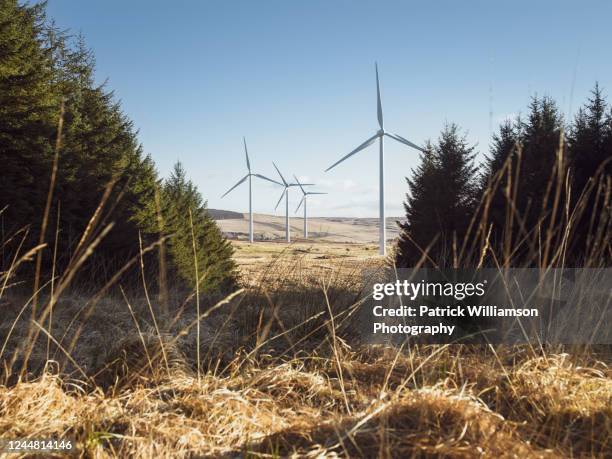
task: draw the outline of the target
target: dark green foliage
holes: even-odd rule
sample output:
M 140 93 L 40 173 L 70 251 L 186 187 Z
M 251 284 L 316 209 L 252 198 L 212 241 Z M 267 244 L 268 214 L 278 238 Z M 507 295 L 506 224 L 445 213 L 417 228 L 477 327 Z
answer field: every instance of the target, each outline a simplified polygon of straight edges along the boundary
M 52 141 L 56 131 L 60 105 L 60 97 L 54 89 L 53 70 L 50 50 L 42 45 L 41 40 L 44 24 L 44 16 L 42 6 L 28 7 L 19 6 L 16 0 L 8 0 L 0 3 L 0 164 L 1 170 L 0 209 L 8 205 L 4 215 L 4 228 L 8 233 L 26 224 L 40 224 L 41 212 L 44 207 L 53 152 Z
M 555 198 L 553 186 L 557 178 L 565 173 L 566 162 L 560 148 L 563 144 L 561 140 L 563 133 L 563 120 L 553 100 L 547 97 L 542 98 L 534 97 L 529 106 L 529 111 L 525 121 L 521 118 L 503 123 L 494 137 L 490 150 L 490 154 L 485 163 L 485 170 L 482 178 L 479 194 L 488 204 L 486 219 L 487 227 L 491 227 L 490 243 L 497 248 L 512 241 L 523 240 L 537 241 L 533 234 L 559 224 L 562 213 L 550 214 Z M 564 196 L 558 196 L 557 209 L 563 208 Z M 522 251 L 531 253 L 534 249 L 525 245 Z M 518 251 L 513 255 L 516 260 L 521 259 L 522 253 Z M 565 165 L 561 171 L 555 168 L 560 164 Z M 557 161 L 557 154 L 561 154 L 561 161 Z
M 163 234 L 171 235 L 168 245 L 174 273 L 185 284 L 191 288 L 195 288 L 196 282 L 196 266 L 194 262 L 194 240 L 197 257 L 197 263 L 200 291 L 206 292 L 230 287 L 235 281 L 235 264 L 232 258 L 233 250 L 229 242 L 225 240 L 215 222 L 207 213 L 206 205 L 196 187 L 187 177 L 181 163 L 177 163 L 170 177 L 163 184 L 161 196 L 161 205 L 163 221 Z
M 152 199 L 156 176 L 152 162 L 144 156 L 131 121 L 126 118 L 110 92 L 93 84 L 94 63 L 92 55 L 80 37 L 74 45 L 69 37 L 45 22 L 43 6 L 20 6 L 15 2 L 3 2 L 0 8 L 0 47 L 3 56 L 0 65 L 0 162 L 3 166 L 0 194 L 0 207 L 8 206 L 2 216 L 5 236 L 24 226 L 30 226 L 29 246 L 38 240 L 44 207 L 49 187 L 61 101 L 65 103 L 64 125 L 51 216 L 54 221 L 59 211 L 59 271 L 67 265 L 75 247 L 94 213 L 109 182 L 116 180 L 114 190 L 102 212 L 101 224 L 113 222 L 114 230 L 104 239 L 90 262 L 99 276 L 101 266 L 119 265 L 138 250 L 138 229 L 131 216 L 147 200 Z M 51 250 L 44 250 L 45 267 L 51 264 Z M 45 240 L 48 244 L 53 238 L 48 229 Z
M 57 251 L 56 272 L 59 276 L 70 263 L 78 243 L 96 212 L 106 190 L 111 189 L 86 242 L 91 242 L 108 223 L 114 225 L 81 269 L 81 274 L 99 283 L 109 278 L 127 261 L 139 254 L 139 233 L 147 232 L 146 244 L 159 238 L 155 197 L 161 185 L 153 160 L 144 154 L 132 122 L 123 113 L 112 92 L 94 82 L 95 61 L 81 36 L 72 38 L 45 19 L 44 5 L 22 6 L 15 0 L 0 2 L 0 198 L 2 241 L 21 228 L 29 227 L 29 238 L 23 248 L 29 248 L 38 242 L 45 203 L 48 193 L 62 101 L 65 109 L 57 178 L 55 183 L 49 223 L 44 240 L 48 245 L 43 254 L 43 282 L 48 279 L 52 261 L 54 234 L 59 213 L 59 234 Z M 203 290 L 219 288 L 234 276 L 230 247 L 205 211 L 205 204 L 193 185 L 186 180 L 180 167 L 163 187 L 162 196 L 167 226 L 162 232 L 176 235 L 170 242 L 170 262 L 168 269 L 187 281 L 194 281 L 193 260 L 188 208 L 192 210 L 201 273 L 207 273 Z M 5 255 L 0 270 L 6 267 L 11 258 Z
M 421 162 L 411 178 L 406 178 L 410 191 L 406 196 L 405 208 L 407 221 L 400 225 L 402 231 L 398 243 L 397 257 L 396 262 L 399 267 L 408 267 L 417 262 L 422 254 L 437 236 L 438 218 L 437 205 L 439 188 L 437 184 L 439 178 L 432 146 L 429 143 L 426 147 L 426 152 L 421 154 Z
M 595 176 L 600 166 L 604 166 L 602 170 L 606 175 L 612 174 L 612 127 L 612 107 L 608 107 L 600 86 L 596 84 L 590 97 L 584 107 L 579 110 L 568 136 L 572 166 L 574 170 L 574 184 L 577 192 L 581 191 L 586 185 L 590 178 Z
M 428 152 L 421 155 L 421 164 L 407 181 L 410 189 L 405 205 L 407 221 L 402 224 L 396 259 L 397 267 L 411 267 L 421 258 L 423 251 L 429 248 L 428 255 L 434 262 L 443 264 L 451 259 L 454 240 L 462 241 L 467 231 L 474 209 L 475 204 L 477 167 L 474 163 L 474 146 L 469 146 L 464 136 L 461 136 L 457 126 L 452 124 L 445 127 L 434 147 L 428 145 Z
M 596 85 L 586 106 L 580 109 L 565 139 L 563 120 L 554 102 L 549 98 L 532 98 L 526 122 L 519 119 L 502 125 L 492 144 L 490 156 L 486 162 L 480 194 L 491 193 L 491 197 L 487 220 L 492 226 L 491 243 L 495 248 L 510 241 L 531 240 L 531 246 L 515 251 L 513 257 L 515 261 L 525 262 L 526 253 L 533 253 L 538 239 L 535 234 L 544 235 L 553 228 L 569 227 L 571 231 L 568 235 L 553 231 L 554 244 L 561 243 L 562 237 L 568 238 L 568 248 L 566 262 L 579 265 L 588 249 L 587 239 L 601 221 L 607 221 L 606 209 L 597 208 L 596 200 L 597 190 L 591 190 L 586 196 L 584 205 L 578 205 L 580 197 L 587 186 L 594 178 L 601 179 L 612 172 L 612 166 L 606 160 L 612 157 L 612 121 L 600 88 Z M 577 209 L 572 216 L 575 220 L 568 227 L 566 209 Z M 513 181 L 511 189 L 507 189 L 509 172 Z
M 453 259 L 455 247 L 464 247 L 467 225 L 472 217 L 486 229 L 490 246 L 496 252 L 511 253 L 512 263 L 528 267 L 543 260 L 534 259 L 534 255 L 547 257 L 536 246 L 545 238 L 548 247 L 558 247 L 561 243 L 569 245 L 564 261 L 578 266 L 589 250 L 589 235 L 598 230 L 600 235 L 609 232 L 609 209 L 601 208 L 601 200 L 596 200 L 597 190 L 593 190 L 582 206 L 576 206 L 582 193 L 595 178 L 601 186 L 609 181 L 612 169 L 612 112 L 607 107 L 600 89 L 597 85 L 585 108 L 580 110 L 565 142 L 563 119 L 554 101 L 548 97 L 532 99 L 526 118 L 503 122 L 495 136 L 477 187 L 472 179 L 474 172 L 472 150 L 459 138 L 453 125 L 444 130 L 433 152 L 423 155 L 421 164 L 408 181 L 410 191 L 405 205 L 407 221 L 402 227 L 396 262 L 401 267 L 414 265 L 421 257 L 422 251 L 430 246 L 429 255 L 437 264 L 449 263 Z M 577 208 L 575 217 L 565 210 Z M 568 218 L 576 218 L 569 224 Z
M 485 161 L 478 194 L 484 198 L 486 193 L 491 193 L 490 202 L 488 206 L 486 220 L 492 223 L 491 241 L 495 246 L 504 237 L 503 231 L 506 226 L 506 219 L 508 215 L 508 201 L 506 197 L 507 193 L 512 194 L 514 187 L 510 190 L 508 186 L 515 185 L 509 179 L 516 170 L 517 166 L 517 156 L 519 152 L 521 141 L 521 128 L 522 124 L 520 118 L 514 121 L 508 119 L 500 125 L 498 133 L 494 134 L 490 150 L 490 155 Z
M 515 121 L 511 120 L 506 120 L 499 126 L 499 132 L 494 134 L 490 148 L 490 155 L 485 160 L 482 173 L 480 187 L 482 192 L 488 186 L 491 181 L 496 179 L 495 175 L 503 168 L 510 157 L 516 154 L 521 138 L 520 134 L 521 122 L 519 118 Z M 505 187 L 507 181 L 504 177 L 500 177 L 499 178 Z
M 549 190 L 551 181 L 554 180 L 553 169 L 562 143 L 561 138 L 563 134 L 563 120 L 554 101 L 547 97 L 541 99 L 534 97 L 530 105 L 527 121 L 522 124 L 521 130 L 522 153 L 518 186 L 519 192 L 516 197 L 516 205 L 523 220 L 527 231 L 534 230 L 538 224 L 544 226 L 540 219 L 547 216 L 545 210 L 551 208 L 553 198 Z
M 599 188 L 605 186 L 612 175 L 612 107 L 608 107 L 600 86 L 596 84 L 590 97 L 584 107 L 579 110 L 568 136 L 569 152 L 573 174 L 572 204 L 576 204 L 583 200 L 584 209 L 575 224 L 576 230 L 574 243 L 572 249 L 576 254 L 581 255 L 589 251 L 590 244 L 589 237 L 602 225 L 606 226 L 606 220 L 609 216 L 609 209 L 602 208 L 601 200 L 597 199 Z

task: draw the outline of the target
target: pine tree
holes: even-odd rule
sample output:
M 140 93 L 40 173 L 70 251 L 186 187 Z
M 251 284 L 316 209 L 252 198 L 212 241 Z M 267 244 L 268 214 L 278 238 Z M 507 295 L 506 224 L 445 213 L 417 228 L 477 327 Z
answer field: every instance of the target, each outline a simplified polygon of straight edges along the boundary
M 493 135 L 493 137 L 489 155 L 485 160 L 483 168 L 482 181 L 482 186 L 485 187 L 490 180 L 501 170 L 509 156 L 516 151 L 517 146 L 520 141 L 520 134 L 518 125 L 520 125 L 520 119 L 514 120 L 506 120 L 499 126 L 499 132 Z
M 396 266 L 403 268 L 411 266 L 417 262 L 427 248 L 433 241 L 433 237 L 437 231 L 436 219 L 439 187 L 435 184 L 439 181 L 438 171 L 432 145 L 428 143 L 425 150 L 421 155 L 421 162 L 410 178 L 406 177 L 410 192 L 406 194 L 406 201 L 404 205 L 406 216 L 406 221 L 400 224 L 400 234 L 396 254 Z
M 588 186 L 591 181 L 606 181 L 605 176 L 612 176 L 612 108 L 606 114 L 607 104 L 601 88 L 596 83 L 585 106 L 578 111 L 568 135 L 569 153 L 573 174 L 572 189 L 572 204 L 576 206 L 584 191 L 588 192 Z M 583 256 L 588 249 L 588 241 L 589 237 L 599 225 L 604 224 L 609 215 L 601 207 L 601 201 L 597 199 L 597 183 L 592 183 L 592 191 L 585 196 L 584 206 L 578 220 L 575 224 L 575 237 L 572 249 L 574 258 L 578 259 Z
M 139 222 L 136 216 L 144 204 L 152 200 L 158 183 L 157 173 L 151 159 L 144 154 L 131 121 L 123 113 L 112 92 L 106 90 L 105 85 L 97 86 L 94 81 L 95 61 L 93 54 L 86 46 L 82 36 L 78 36 L 75 43 L 51 24 L 46 31 L 46 38 L 52 51 L 54 78 L 54 86 L 65 102 L 64 130 L 55 204 L 61 207 L 60 227 L 62 232 L 59 267 L 68 260 L 75 245 L 85 230 L 100 201 L 105 189 L 112 180 L 116 183 L 103 211 L 103 221 L 114 224 L 113 230 L 102 240 L 90 261 L 91 266 L 103 266 L 108 270 L 107 276 L 139 251 Z M 102 270 L 96 268 L 98 276 Z
M 578 111 L 569 135 L 569 152 L 572 162 L 572 168 L 574 172 L 574 194 L 581 193 L 590 178 L 594 177 L 601 165 L 612 157 L 612 110 L 606 113 L 607 105 L 601 88 L 596 84 L 586 105 Z M 608 161 L 604 168 L 603 173 L 607 175 L 612 175 L 612 161 Z
M 487 216 L 487 222 L 492 224 L 492 233 L 490 237 L 491 241 L 494 246 L 503 240 L 503 233 L 505 229 L 508 209 L 508 201 L 506 194 L 509 181 L 508 173 L 514 174 L 517 168 L 517 154 L 521 144 L 521 121 L 519 117 L 515 120 L 506 120 L 500 125 L 499 130 L 493 137 L 489 155 L 485 160 L 478 193 L 479 197 L 484 197 L 485 193 L 490 193 Z
M 553 220 L 552 209 L 554 205 L 556 180 L 565 176 L 567 166 L 561 153 L 562 167 L 558 169 L 558 154 L 563 134 L 563 120 L 554 101 L 548 97 L 541 98 L 535 97 L 530 102 L 528 115 L 525 120 L 518 118 L 513 122 L 508 121 L 500 126 L 499 133 L 494 136 L 489 156 L 485 164 L 485 171 L 481 181 L 479 194 L 482 199 L 486 193 L 492 193 L 485 224 L 493 229 L 489 241 L 493 248 L 498 250 L 504 247 L 513 253 L 513 263 L 530 263 L 536 260 L 526 260 L 536 252 L 534 244 L 538 242 L 538 234 L 545 234 L 547 230 L 559 227 L 566 197 L 561 194 L 557 203 L 557 211 Z M 508 159 L 508 168 L 499 176 Z M 508 180 L 511 180 L 512 190 L 507 190 Z M 524 242 L 517 245 L 519 240 Z
M 461 244 L 465 236 L 474 211 L 476 191 L 476 180 L 478 169 L 474 162 L 474 146 L 469 146 L 465 136 L 460 135 L 459 129 L 454 123 L 445 127 L 434 147 L 421 156 L 421 164 L 407 181 L 409 188 L 405 205 L 407 221 L 402 226 L 395 264 L 399 267 L 413 266 L 422 256 L 422 252 L 429 247 L 428 256 L 439 265 L 448 265 L 451 261 L 452 248 L 455 240 Z
M 102 222 L 114 224 L 114 228 L 102 241 L 81 271 L 94 270 L 99 278 L 102 266 L 109 268 L 108 275 L 139 250 L 139 231 L 144 228 L 141 213 L 153 199 L 159 180 L 152 160 L 144 154 L 132 122 L 123 113 L 112 92 L 94 83 L 95 59 L 81 36 L 74 40 L 45 19 L 44 4 L 22 7 L 15 1 L 0 2 L 0 163 L 2 167 L 2 179 L 0 183 L 0 209 L 6 208 L 1 217 L 4 237 L 23 227 L 29 227 L 30 238 L 24 247 L 32 246 L 38 239 L 43 210 L 47 195 L 61 102 L 65 102 L 63 137 L 59 157 L 59 166 L 51 212 L 52 220 L 60 213 L 60 233 L 56 273 L 61 274 L 97 207 L 108 183 L 115 180 L 115 186 L 101 217 Z M 47 250 L 43 266 L 50 267 L 52 250 Z
M 540 98 L 534 97 L 530 104 L 528 117 L 521 127 L 522 133 L 522 153 L 517 196 L 515 204 L 524 221 L 524 225 L 527 231 L 535 231 L 538 224 L 542 225 L 541 219 L 551 206 L 552 196 L 548 193 L 549 183 L 553 178 L 553 173 L 557 159 L 557 154 L 560 147 L 563 134 L 563 121 L 555 102 L 549 97 Z M 545 224 L 554 224 L 554 222 L 549 222 Z
M 49 184 L 50 168 L 60 104 L 58 95 L 53 89 L 52 79 L 53 71 L 49 48 L 44 45 L 41 39 L 45 18 L 43 5 L 20 6 L 16 0 L 8 0 L 0 3 L 0 163 L 2 167 L 2 180 L 0 184 L 0 209 L 7 207 L 3 214 L 4 230 L 8 233 L 30 224 L 30 235 L 36 235 Z
M 229 288 L 234 285 L 236 275 L 234 262 L 232 258 L 233 250 L 230 244 L 223 236 L 219 228 L 206 210 L 206 203 L 193 183 L 187 179 L 185 171 L 180 162 L 174 166 L 172 174 L 164 184 L 162 190 L 162 205 L 164 216 L 164 232 L 171 236 L 169 242 L 169 253 L 175 273 L 188 287 L 195 288 L 196 282 L 193 244 L 195 240 L 200 291 L 207 292 Z
M 45 18 L 44 5 L 21 6 L 14 0 L 0 3 L 0 163 L 3 169 L 0 185 L 0 209 L 9 206 L 2 214 L 5 236 L 24 226 L 30 226 L 30 243 L 37 241 L 42 210 L 46 201 L 60 105 L 65 102 L 64 126 L 51 216 L 60 215 L 60 233 L 56 273 L 61 274 L 96 210 L 107 185 L 113 181 L 114 187 L 100 216 L 101 224 L 114 223 L 113 229 L 102 241 L 81 271 L 94 271 L 99 282 L 111 276 L 126 260 L 139 253 L 140 235 L 156 240 L 160 235 L 170 235 L 170 269 L 192 287 L 195 283 L 190 212 L 192 216 L 199 272 L 203 274 L 202 291 L 214 290 L 232 283 L 235 276 L 232 249 L 206 211 L 206 204 L 179 164 L 168 181 L 162 185 L 151 157 L 145 155 L 132 122 L 122 111 L 112 92 L 94 82 L 95 59 L 80 35 L 74 40 Z M 160 190 L 166 228 L 158 228 L 155 198 Z M 50 250 L 43 266 L 50 267 Z

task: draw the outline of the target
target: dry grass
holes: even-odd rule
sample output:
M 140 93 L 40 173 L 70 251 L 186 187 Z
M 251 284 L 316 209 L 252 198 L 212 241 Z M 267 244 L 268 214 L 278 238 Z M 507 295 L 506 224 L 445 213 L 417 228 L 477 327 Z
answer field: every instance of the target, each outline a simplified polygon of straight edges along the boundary
M 179 319 L 157 316 L 162 335 L 157 336 L 144 298 L 107 296 L 89 316 L 75 321 L 81 337 L 70 351 L 74 363 L 54 347 L 53 362 L 46 361 L 46 340 L 39 340 L 30 357 L 27 374 L 10 376 L 0 388 L 0 438 L 73 437 L 80 455 L 96 457 L 451 457 L 608 457 L 611 450 L 612 416 L 612 375 L 609 350 L 577 349 L 534 354 L 529 348 L 490 348 L 464 345 L 444 346 L 413 346 L 403 349 L 352 344 L 349 335 L 340 333 L 334 344 L 325 304 L 325 291 L 338 324 L 360 293 L 357 289 L 359 270 L 321 271 L 289 256 L 270 266 L 266 276 L 201 321 L 203 373 L 198 381 L 195 345 L 194 304 L 190 303 Z M 81 293 L 57 302 L 52 336 L 71 335 L 65 328 L 87 299 Z M 24 299 L 4 299 L 1 337 L 8 328 Z M 17 327 L 6 355 L 22 356 L 27 327 Z
M 230 240 L 235 251 L 234 257 L 238 263 L 243 280 L 246 284 L 256 284 L 263 274 L 268 276 L 271 270 L 278 270 L 278 265 L 289 265 L 288 272 L 295 272 L 298 267 L 301 275 L 311 274 L 314 279 L 327 275 L 332 272 L 336 275 L 341 272 L 352 276 L 357 269 L 375 268 L 381 265 L 383 260 L 377 256 L 378 246 L 374 244 L 316 241 L 307 241 L 299 240 L 288 245 L 281 241 L 264 241 L 253 244 L 244 241 Z
M 353 244 L 320 245 L 299 243 L 288 247 L 273 243 L 251 246 L 237 242 L 237 259 L 242 268 L 242 290 L 226 298 L 203 296 L 196 301 L 194 292 L 175 292 L 168 298 L 169 308 L 161 310 L 155 295 L 119 284 L 94 292 L 80 292 L 71 284 L 74 274 L 109 228 L 97 228 L 95 214 L 66 272 L 54 280 L 52 292 L 44 282 L 36 294 L 38 309 L 32 314 L 32 292 L 19 291 L 18 266 L 33 260 L 41 247 L 19 249 L 8 269 L 0 274 L 0 438 L 73 438 L 77 455 L 85 457 L 453 457 L 612 457 L 612 355 L 610 347 L 491 347 L 471 345 L 405 345 L 398 347 L 363 345 L 353 338 L 351 323 L 364 295 L 364 272 L 382 266 L 384 259 L 369 256 L 375 250 Z M 572 224 L 567 224 L 553 230 L 521 231 L 521 242 L 501 249 L 500 266 L 511 266 L 513 251 L 529 245 L 543 268 L 562 265 Z M 485 220 L 474 223 L 473 249 L 456 247 L 454 266 L 481 266 L 484 256 L 497 255 L 488 238 L 490 228 Z M 602 229 L 584 266 L 609 265 L 610 239 Z M 612 184 L 607 178 L 605 209 L 609 209 Z M 567 221 L 576 221 L 575 210 L 566 209 Z
M 388 349 L 342 350 L 343 389 L 333 360 L 313 355 L 284 361 L 262 358 L 245 363 L 236 359 L 223 374 L 207 373 L 198 384 L 195 372 L 179 368 L 155 372 L 129 383 L 117 380 L 112 390 L 105 391 L 50 375 L 0 389 L 1 437 L 72 436 L 83 454 L 99 457 L 162 457 L 242 455 L 283 456 L 408 457 L 412 456 L 465 457 L 498 455 L 504 457 L 545 457 L 606 456 L 610 451 L 612 379 L 603 363 L 585 362 L 562 355 L 528 357 L 501 372 L 493 352 L 471 354 L 466 349 L 415 349 L 413 355 L 398 357 Z

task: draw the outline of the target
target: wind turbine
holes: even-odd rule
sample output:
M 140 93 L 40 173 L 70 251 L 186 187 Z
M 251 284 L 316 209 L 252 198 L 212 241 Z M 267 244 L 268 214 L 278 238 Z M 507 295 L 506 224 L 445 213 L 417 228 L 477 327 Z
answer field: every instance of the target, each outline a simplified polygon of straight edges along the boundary
M 308 238 L 307 214 L 307 197 L 310 195 L 317 195 L 328 194 L 324 192 L 309 192 L 305 191 L 302 185 L 294 174 L 294 177 L 301 190 L 303 194 L 302 198 L 296 209 L 296 213 L 302 204 L 304 204 L 304 239 Z
M 282 181 L 284 188 L 280 197 L 275 207 L 275 211 L 278 207 L 284 196 L 285 198 L 285 219 L 286 241 L 288 243 L 290 243 L 290 237 L 289 214 L 289 191 L 290 187 L 312 185 L 314 184 L 303 184 L 299 185 L 296 183 L 288 183 L 282 175 L 280 171 L 273 161 L 273 164 L 280 177 Z
M 256 177 L 276 184 L 281 186 L 281 183 L 266 177 L 260 174 L 252 173 L 249 158 L 246 141 L 244 137 L 243 138 L 244 148 L 245 152 L 247 169 L 248 169 L 248 173 L 226 192 L 221 196 L 221 198 L 225 197 L 229 193 L 248 179 L 249 193 L 249 242 L 252 243 L 254 239 L 253 234 L 253 223 L 252 200 L 252 177 Z
M 404 138 L 402 136 L 385 131 L 384 127 L 378 70 L 377 64 L 375 64 L 376 74 L 377 98 L 377 114 L 379 126 L 379 131 L 348 154 L 326 169 L 326 172 L 350 157 L 369 146 L 379 139 L 379 234 L 379 255 L 386 255 L 386 236 L 384 188 L 384 135 L 398 142 L 424 152 L 424 149 Z

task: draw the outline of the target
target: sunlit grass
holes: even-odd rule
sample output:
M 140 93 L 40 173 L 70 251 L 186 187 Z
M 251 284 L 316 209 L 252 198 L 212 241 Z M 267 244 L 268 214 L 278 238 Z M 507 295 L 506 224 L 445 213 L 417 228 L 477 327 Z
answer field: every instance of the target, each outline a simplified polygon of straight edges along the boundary
M 372 245 L 297 242 L 288 246 L 276 243 L 234 243 L 242 277 L 239 290 L 229 294 L 202 294 L 170 287 L 161 309 L 159 297 L 146 281 L 123 285 L 120 271 L 109 283 L 94 291 L 72 282 L 79 267 L 106 231 L 87 227 L 93 237 L 85 237 L 69 269 L 50 282 L 39 282 L 37 314 L 32 315 L 32 292 L 26 279 L 19 278 L 20 266 L 33 261 L 41 247 L 23 247 L 13 242 L 23 240 L 25 232 L 10 236 L 15 251 L 8 268 L 0 274 L 0 438 L 73 438 L 79 454 L 89 457 L 324 457 L 610 457 L 612 426 L 612 379 L 610 346 L 523 346 L 429 345 L 378 346 L 360 343 L 353 327 L 356 312 L 366 296 L 364 275 L 384 268 L 390 260 L 378 257 Z M 525 245 L 533 243 L 534 257 L 546 252 L 551 266 L 561 266 L 570 229 L 560 226 L 540 240 L 535 232 L 520 234 Z M 473 265 L 496 252 L 489 242 L 487 221 L 473 223 L 475 236 L 461 256 L 454 257 L 458 266 Z M 605 266 L 610 242 L 600 238 L 584 265 Z M 125 266 L 139 267 L 144 280 L 147 268 L 144 253 L 155 251 L 163 240 L 145 248 Z M 501 247 L 499 263 L 503 265 L 516 247 Z

